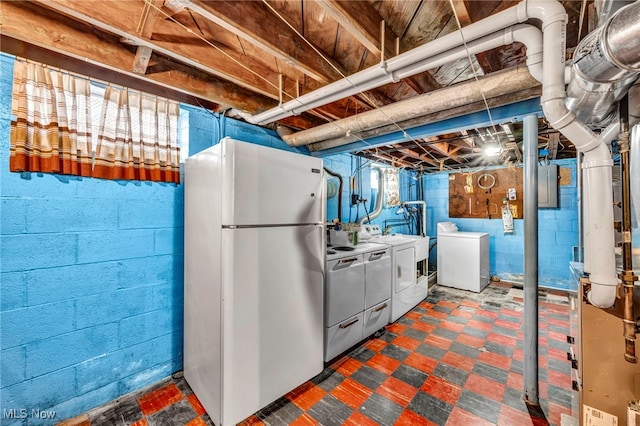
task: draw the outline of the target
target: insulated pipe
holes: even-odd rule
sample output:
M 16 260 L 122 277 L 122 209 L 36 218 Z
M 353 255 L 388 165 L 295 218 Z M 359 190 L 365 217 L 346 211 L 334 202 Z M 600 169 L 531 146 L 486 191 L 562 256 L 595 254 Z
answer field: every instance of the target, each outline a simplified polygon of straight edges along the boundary
M 612 174 L 611 169 L 613 163 L 609 150 L 601 137 L 595 134 L 584 124 L 578 120 L 573 112 L 569 111 L 564 102 L 566 95 L 564 84 L 565 36 L 566 15 L 561 5 L 556 2 L 527 2 L 527 11 L 531 16 L 542 19 L 543 31 L 543 94 L 541 100 L 541 105 L 550 125 L 568 138 L 584 156 L 583 166 L 584 174 L 584 186 L 585 230 L 585 240 L 590 240 L 584 247 L 590 251 L 585 254 L 585 271 L 590 272 L 591 288 L 587 296 L 592 305 L 604 308 L 610 307 L 615 303 L 617 279 L 615 272 L 615 264 L 613 222 Z
M 296 133 L 284 136 L 283 140 L 291 146 L 305 145 L 329 139 L 342 137 L 349 133 L 372 129 L 389 123 L 401 121 L 409 117 L 422 116 L 444 108 L 433 101 L 439 99 L 449 108 L 459 105 L 464 105 L 481 100 L 483 94 L 488 97 L 523 89 L 536 84 L 530 77 L 523 75 L 513 82 L 516 86 L 512 88 L 501 82 L 497 82 L 495 86 L 485 87 L 480 91 L 474 81 L 448 88 L 426 93 L 412 98 Z M 507 28 L 467 43 L 467 49 L 462 45 L 443 53 L 430 55 L 415 65 L 414 71 L 420 72 L 435 68 L 459 59 L 466 58 L 468 54 L 474 54 L 519 41 L 526 45 L 528 71 L 537 81 L 542 81 L 542 33 L 534 26 L 522 24 Z M 502 74 L 495 73 L 483 78 L 487 86 Z M 467 92 L 461 90 L 460 85 L 469 88 Z
M 538 159 L 538 120 L 536 115 L 529 115 L 524 118 L 523 136 L 524 172 L 524 285 L 524 344 L 523 348 L 524 356 L 523 364 L 524 380 L 524 399 L 529 404 L 538 405 L 538 301 Z

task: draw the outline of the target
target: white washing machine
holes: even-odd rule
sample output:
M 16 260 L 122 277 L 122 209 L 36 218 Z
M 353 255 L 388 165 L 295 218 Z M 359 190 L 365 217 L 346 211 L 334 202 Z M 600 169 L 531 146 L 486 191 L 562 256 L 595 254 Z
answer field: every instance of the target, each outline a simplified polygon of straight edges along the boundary
M 366 242 L 353 246 L 331 245 L 327 246 L 327 263 L 325 281 L 325 349 L 324 358 L 327 362 L 388 324 L 391 307 L 390 297 L 391 269 L 391 248 L 387 245 Z
M 409 311 L 426 298 L 428 291 L 428 280 L 426 276 L 417 277 L 417 263 L 428 258 L 429 237 L 402 235 L 382 235 L 379 225 L 364 224 L 365 231 L 371 236 L 369 241 L 388 245 L 392 251 L 391 311 L 390 323 L 394 322 Z
M 460 232 L 455 224 L 448 222 L 438 223 L 437 246 L 437 283 L 441 285 L 475 292 L 479 292 L 488 285 L 490 277 L 489 266 L 490 262 L 489 247 L 489 234 L 476 232 Z

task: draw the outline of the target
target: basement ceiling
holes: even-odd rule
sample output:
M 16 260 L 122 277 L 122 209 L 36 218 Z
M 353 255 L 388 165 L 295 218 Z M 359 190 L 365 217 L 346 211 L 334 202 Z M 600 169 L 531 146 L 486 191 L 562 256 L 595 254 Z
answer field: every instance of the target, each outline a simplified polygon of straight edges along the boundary
M 41 1 L 3 1 L 0 7 L 0 50 L 28 59 L 201 106 L 218 113 L 233 114 L 237 111 L 255 114 L 350 75 L 428 42 L 512 6 L 518 2 L 507 0 L 261 0 L 248 1 L 156 0 L 45 0 Z M 427 172 L 521 161 L 522 122 L 493 122 L 489 127 L 460 129 L 373 147 L 343 149 L 377 161 Z M 351 96 L 269 125 L 287 133 L 301 131 L 504 70 L 524 65 L 526 53 L 522 44 L 515 43 L 441 66 L 391 84 Z M 589 19 L 594 19 L 591 1 L 562 1 L 569 17 L 567 28 L 567 59 L 589 26 Z M 539 97 L 540 86 L 435 114 L 433 122 L 482 110 L 489 104 L 494 107 Z M 575 148 L 539 119 L 540 147 L 547 158 L 575 157 Z M 502 147 L 502 151 L 488 158 L 483 147 L 497 143 Z M 389 132 L 410 130 L 411 123 L 395 124 Z

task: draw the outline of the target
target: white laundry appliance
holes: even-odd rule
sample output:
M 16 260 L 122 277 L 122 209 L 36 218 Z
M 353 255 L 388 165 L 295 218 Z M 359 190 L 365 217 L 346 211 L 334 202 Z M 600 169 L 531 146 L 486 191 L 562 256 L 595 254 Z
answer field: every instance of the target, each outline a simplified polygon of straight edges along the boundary
M 428 291 L 428 278 L 425 274 L 418 277 L 417 263 L 428 259 L 429 237 L 395 234 L 397 235 L 383 235 L 379 225 L 368 224 L 363 226 L 365 230 L 370 236 L 369 241 L 390 246 L 392 251 L 391 309 L 390 323 L 394 322 L 409 311 L 426 298 Z
M 325 250 L 324 212 L 325 204 L 322 160 L 289 152 L 225 138 L 220 143 L 189 158 L 186 163 L 185 182 L 185 263 L 184 376 L 216 425 L 234 425 L 295 388 L 323 370 L 323 321 Z
M 391 310 L 391 248 L 387 245 L 371 243 L 363 243 L 352 246 L 330 244 L 327 248 L 327 261 L 325 287 L 325 361 L 329 361 L 346 350 L 374 333 L 388 324 Z
M 490 275 L 489 234 L 476 232 L 460 232 L 455 224 L 451 222 L 440 222 L 437 227 L 437 283 L 441 285 L 475 292 L 479 292 L 489 284 Z

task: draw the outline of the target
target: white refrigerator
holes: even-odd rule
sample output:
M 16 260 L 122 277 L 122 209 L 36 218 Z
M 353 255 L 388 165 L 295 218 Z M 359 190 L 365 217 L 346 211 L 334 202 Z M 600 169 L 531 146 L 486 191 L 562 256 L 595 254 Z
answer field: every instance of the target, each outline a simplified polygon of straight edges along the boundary
M 321 372 L 323 368 L 323 291 L 325 244 L 324 222 L 325 206 L 322 160 L 298 154 L 225 138 L 220 143 L 189 158 L 185 170 L 185 261 L 184 376 L 217 426 L 234 425 Z

